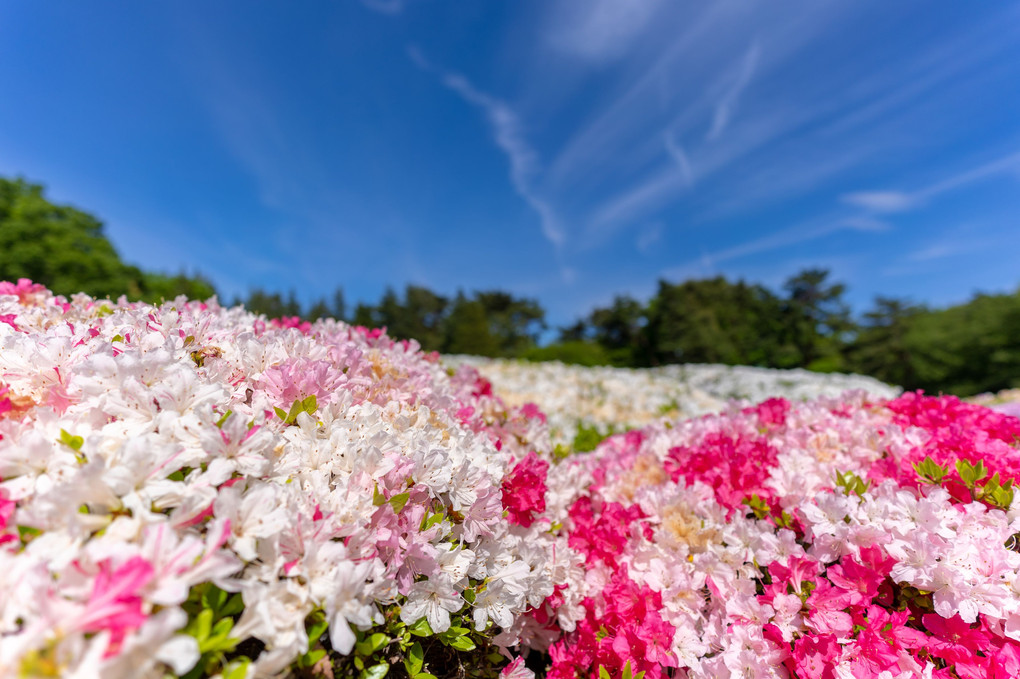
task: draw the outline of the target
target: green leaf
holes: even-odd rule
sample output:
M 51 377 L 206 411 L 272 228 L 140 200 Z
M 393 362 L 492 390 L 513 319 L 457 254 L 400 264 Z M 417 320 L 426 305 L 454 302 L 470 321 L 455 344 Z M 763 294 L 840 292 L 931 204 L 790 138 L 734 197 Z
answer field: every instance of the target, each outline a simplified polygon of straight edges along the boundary
M 409 493 L 405 492 L 393 496 L 388 500 L 395 513 L 399 514 L 409 500 Z
M 415 642 L 409 650 L 404 660 L 405 669 L 411 677 L 416 677 L 422 670 L 424 659 L 424 655 L 422 647 L 419 642 Z
M 914 465 L 915 470 L 921 479 L 927 483 L 934 484 L 938 484 L 948 472 L 948 468 L 942 466 L 938 464 L 929 456 L 921 462 Z
M 17 528 L 19 536 L 19 540 L 24 544 L 28 543 L 37 536 L 41 535 L 42 531 L 39 529 L 29 526 L 19 525 Z
M 301 402 L 303 410 L 310 415 L 314 415 L 318 407 L 317 404 L 317 398 L 314 394 L 307 397 Z
M 247 674 L 247 669 L 251 661 L 248 657 L 243 656 L 234 660 L 227 664 L 222 673 L 223 679 L 244 679 Z
M 420 527 L 420 531 L 424 531 L 442 522 L 446 518 L 444 513 L 440 512 L 423 519 Z
M 366 668 L 361 675 L 361 679 L 381 679 L 387 675 L 390 667 L 388 663 L 381 663 Z
M 226 602 L 220 610 L 220 615 L 225 616 L 234 616 L 240 613 L 244 610 L 244 604 L 242 594 L 236 593 L 229 596 Z
M 322 609 L 316 609 L 307 616 L 305 621 L 307 636 L 311 645 L 317 641 L 324 635 L 328 628 L 328 622 Z
M 468 604 L 474 604 L 476 597 L 476 590 L 470 587 L 464 590 L 463 595 Z
M 294 422 L 299 414 L 304 411 L 304 407 L 303 403 L 299 400 L 295 400 L 290 409 L 286 417 L 285 421 L 288 425 Z
M 471 651 L 476 648 L 476 644 L 467 636 L 458 636 L 447 644 L 451 647 L 461 651 Z
M 768 516 L 770 512 L 770 508 L 766 502 L 756 494 L 752 494 L 749 498 L 745 498 L 742 503 L 748 506 L 753 512 L 756 518 L 760 520 Z
M 84 440 L 81 436 L 73 436 L 62 428 L 60 431 L 60 441 L 69 447 L 76 451 L 80 450 L 83 444 Z
M 299 665 L 304 668 L 312 667 L 327 655 L 327 650 L 320 648 L 315 648 L 317 649 L 310 650 L 299 659 Z
M 230 618 L 222 618 L 215 623 L 212 630 L 212 637 L 224 637 L 229 633 L 233 626 L 234 621 Z
M 984 466 L 982 461 L 978 461 L 976 465 L 972 465 L 969 461 L 960 459 L 956 463 L 956 467 L 961 479 L 968 488 L 972 488 L 976 482 L 982 479 L 986 476 L 988 471 Z
M 432 636 L 434 633 L 425 617 L 423 617 L 407 628 L 412 635 L 423 637 Z
M 604 666 L 600 665 L 598 671 L 599 679 L 612 679 L 608 671 Z
M 212 628 L 213 611 L 206 608 L 199 612 L 195 619 L 190 622 L 185 629 L 185 632 L 198 640 L 200 646 L 210 635 Z
M 356 644 L 356 652 L 361 655 L 370 656 L 383 647 L 388 643 L 389 638 L 386 634 L 380 633 L 373 633 L 361 641 Z
M 274 410 L 276 414 L 279 418 L 285 422 L 287 421 L 287 413 L 283 409 L 274 406 Z
M 221 428 L 232 413 L 232 410 L 228 409 L 219 419 L 216 423 L 217 428 Z
M 385 504 L 386 500 L 385 496 L 381 493 L 379 489 L 378 484 L 376 484 L 374 489 L 373 498 L 373 505 L 377 507 Z
M 214 585 L 211 584 L 203 591 L 201 598 L 202 607 L 210 609 L 214 612 L 218 612 L 227 600 L 227 593 Z
M 862 496 L 869 488 L 871 484 L 863 480 L 852 472 L 842 472 L 836 471 L 836 486 L 842 488 L 847 495 L 853 493 Z
M 414 679 L 437 679 L 437 677 L 430 673 L 425 672 L 414 675 Z

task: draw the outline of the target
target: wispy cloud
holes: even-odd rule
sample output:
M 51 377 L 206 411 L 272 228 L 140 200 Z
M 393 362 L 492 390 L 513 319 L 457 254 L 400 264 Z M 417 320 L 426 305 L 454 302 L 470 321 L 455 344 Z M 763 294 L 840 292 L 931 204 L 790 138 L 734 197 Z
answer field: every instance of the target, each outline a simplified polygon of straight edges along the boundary
M 875 213 L 890 213 L 906 211 L 920 206 L 940 195 L 999 174 L 1020 171 L 1020 151 L 1010 154 L 953 175 L 912 192 L 907 192 L 892 190 L 868 191 L 848 193 L 841 196 L 842 202 L 869 210 Z
M 917 196 L 898 191 L 863 191 L 844 194 L 841 199 L 844 203 L 878 213 L 890 213 L 908 210 L 919 204 L 919 200 Z
M 549 43 L 556 49 L 585 60 L 602 62 L 621 57 L 643 32 L 661 5 L 663 0 L 562 0 L 553 6 L 551 24 L 548 34 Z
M 682 146 L 678 143 L 672 130 L 668 130 L 664 135 L 664 146 L 667 153 L 675 162 L 681 178 L 688 187 L 692 186 L 694 182 L 694 176 L 689 159 Z
M 655 222 L 642 229 L 638 236 L 636 243 L 637 250 L 643 254 L 648 254 L 651 250 L 653 246 L 661 241 L 663 226 L 662 222 Z
M 878 221 L 844 217 L 837 215 L 829 215 L 824 217 L 807 220 L 769 234 L 726 248 L 712 252 L 702 253 L 701 257 L 664 271 L 663 275 L 670 279 L 689 275 L 691 271 L 703 267 L 706 261 L 715 264 L 736 260 L 784 248 L 788 248 L 832 235 L 842 231 L 881 232 L 886 230 L 885 225 Z
M 709 141 L 717 139 L 727 127 L 742 94 L 749 84 L 758 64 L 760 57 L 760 50 L 758 42 L 754 41 L 748 49 L 742 60 L 734 82 L 730 85 L 716 105 L 713 113 L 711 125 L 706 137 Z
M 545 238 L 558 249 L 565 243 L 564 231 L 551 204 L 538 194 L 533 184 L 536 175 L 540 168 L 539 155 L 526 139 L 521 119 L 508 104 L 479 90 L 464 76 L 455 72 L 440 69 L 427 60 L 417 47 L 409 46 L 408 53 L 413 62 L 424 70 L 438 74 L 443 84 L 467 102 L 483 111 L 492 129 L 494 142 L 505 154 L 509 162 L 511 183 L 515 191 L 538 215 L 542 232 Z

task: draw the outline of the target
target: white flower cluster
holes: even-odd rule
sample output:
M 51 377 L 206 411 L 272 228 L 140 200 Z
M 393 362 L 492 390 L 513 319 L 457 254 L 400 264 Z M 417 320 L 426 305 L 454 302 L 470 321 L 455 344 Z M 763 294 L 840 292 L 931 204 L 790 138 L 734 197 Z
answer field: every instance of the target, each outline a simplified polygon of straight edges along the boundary
M 24 280 L 0 293 L 0 572 L 0 676 L 153 677 L 187 673 L 218 641 L 189 603 L 200 587 L 213 582 L 221 593 L 238 593 L 244 606 L 225 622 L 231 639 L 252 648 L 253 663 L 222 668 L 232 676 L 268 676 L 282 671 L 311 648 L 306 625 L 313 612 L 325 618 L 333 650 L 350 654 L 359 630 L 369 630 L 396 614 L 408 627 L 426 620 L 433 634 L 446 633 L 456 613 L 505 647 L 517 643 L 520 615 L 552 594 L 574 562 L 565 538 L 551 535 L 547 519 L 514 522 L 506 519 L 504 482 L 530 451 L 548 452 L 549 442 L 540 418 L 505 409 L 469 368 L 452 374 L 409 342 L 395 343 L 379 333 L 326 320 L 304 329 L 277 327 L 245 311 L 179 299 L 156 306 L 74 297 L 70 303 Z
M 443 356 L 443 362 L 451 366 L 470 365 L 492 382 L 496 394 L 508 404 L 517 405 L 533 402 L 548 416 L 551 435 L 555 443 L 569 444 L 578 430 L 578 425 L 595 428 L 605 435 L 611 426 L 616 431 L 643 426 L 658 421 L 690 418 L 723 411 L 731 400 L 756 403 L 776 396 L 794 401 L 810 400 L 822 396 L 835 397 L 849 390 L 861 390 L 880 398 L 894 398 L 901 390 L 871 378 L 858 375 L 824 374 L 801 370 L 779 370 L 742 366 L 687 364 L 645 369 L 573 366 L 555 362 L 536 363 L 465 356 Z

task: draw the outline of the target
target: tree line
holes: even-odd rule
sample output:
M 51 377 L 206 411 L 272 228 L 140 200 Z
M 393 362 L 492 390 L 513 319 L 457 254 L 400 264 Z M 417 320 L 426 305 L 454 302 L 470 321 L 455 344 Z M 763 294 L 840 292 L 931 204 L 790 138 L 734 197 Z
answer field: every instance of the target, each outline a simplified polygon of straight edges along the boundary
M 349 310 L 342 289 L 305 307 L 295 295 L 257 289 L 233 301 L 270 317 L 297 316 L 307 320 L 331 317 L 370 327 L 386 326 L 391 337 L 417 340 L 425 350 L 535 360 L 560 360 L 574 364 L 648 367 L 676 363 L 714 363 L 861 373 L 910 389 L 965 395 L 1020 386 L 1020 288 L 1012 294 L 976 294 L 968 303 L 936 309 L 889 297 L 877 297 L 869 309 L 855 318 L 845 300 L 846 287 L 823 269 L 807 269 L 789 278 L 778 292 L 761 285 L 717 277 L 679 282 L 659 281 L 655 294 L 645 302 L 623 295 L 559 331 L 557 341 L 541 347 L 539 339 L 548 328 L 542 306 L 535 300 L 496 290 L 444 296 L 418 285 L 407 285 L 401 294 L 388 288 L 376 304 L 360 303 Z M 205 277 L 147 272 L 122 261 L 96 218 L 71 206 L 51 204 L 38 184 L 0 178 L 0 280 L 32 279 L 65 296 L 81 291 L 97 297 L 120 296 L 154 302 L 182 294 L 200 300 L 216 294 L 213 286 Z

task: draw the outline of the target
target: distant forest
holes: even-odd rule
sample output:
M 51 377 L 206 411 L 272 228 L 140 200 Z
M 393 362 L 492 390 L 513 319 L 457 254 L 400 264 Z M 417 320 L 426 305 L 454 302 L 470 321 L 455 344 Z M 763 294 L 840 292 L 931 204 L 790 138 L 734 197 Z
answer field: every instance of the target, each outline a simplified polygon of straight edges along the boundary
M 232 300 L 269 317 L 298 316 L 309 321 L 327 316 L 370 327 L 386 327 L 391 337 L 417 340 L 424 350 L 532 360 L 555 360 L 590 366 L 648 367 L 676 363 L 715 363 L 865 374 L 910 389 L 966 395 L 1020 386 L 1020 288 L 1012 294 L 977 294 L 967 303 L 946 308 L 930 308 L 890 297 L 877 297 L 869 309 L 855 318 L 844 299 L 846 288 L 823 269 L 807 269 L 788 279 L 779 292 L 756 284 L 719 277 L 675 283 L 659 280 L 657 293 L 644 302 L 623 295 L 568 327 L 558 328 L 558 341 L 541 347 L 538 339 L 548 328 L 540 303 L 495 289 L 447 297 L 411 284 L 400 294 L 389 288 L 378 302 L 347 308 L 342 289 L 304 309 L 294 294 L 252 289 L 246 299 Z M 212 283 L 203 277 L 146 272 L 121 260 L 96 218 L 73 207 L 50 204 L 39 184 L 0 178 L 0 280 L 32 279 L 65 296 L 81 291 L 94 296 L 158 301 L 182 294 L 202 300 L 216 294 Z

